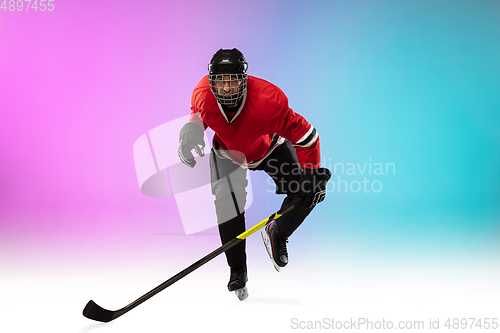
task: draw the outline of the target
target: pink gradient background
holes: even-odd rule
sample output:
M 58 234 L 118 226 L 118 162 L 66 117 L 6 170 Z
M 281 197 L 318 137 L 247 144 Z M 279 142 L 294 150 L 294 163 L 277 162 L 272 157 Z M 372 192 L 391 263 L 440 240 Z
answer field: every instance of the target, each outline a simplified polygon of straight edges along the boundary
M 89 247 L 96 248 L 137 238 L 141 232 L 182 231 L 174 200 L 145 197 L 140 193 L 135 173 L 132 151 L 133 142 L 149 129 L 188 113 L 192 89 L 204 74 L 211 54 L 222 45 L 211 38 L 203 18 L 209 6 L 203 3 L 154 1 L 145 6 L 138 2 L 109 1 L 55 2 L 55 12 L 0 12 L 0 88 L 1 110 L 0 133 L 1 151 L 0 182 L 0 242 L 4 245 L 27 250 L 31 248 L 76 251 Z
M 209 23 L 211 18 L 226 16 L 230 25 L 242 20 L 233 15 L 244 10 L 245 17 L 252 17 L 259 29 L 265 29 L 275 5 L 267 7 L 272 11 L 264 15 L 259 9 L 265 2 L 255 2 L 248 8 L 244 2 L 224 1 L 152 1 L 147 3 L 115 1 L 94 1 L 56 2 L 54 12 L 0 11 L 0 98 L 1 102 L 0 135 L 0 260 L 25 265 L 38 259 L 78 261 L 115 260 L 118 253 L 126 257 L 134 253 L 140 258 L 142 252 L 151 252 L 185 242 L 180 236 L 170 240 L 153 235 L 164 233 L 183 234 L 183 228 L 174 198 L 152 198 L 141 194 L 135 171 L 132 149 L 134 142 L 147 131 L 164 123 L 188 114 L 192 90 L 207 71 L 207 65 L 212 55 L 220 48 L 239 47 L 252 59 L 257 51 L 264 57 L 266 39 L 261 39 L 250 24 L 240 25 L 236 28 L 217 29 Z M 264 197 L 260 202 L 270 203 Z M 212 247 L 219 245 L 216 239 Z

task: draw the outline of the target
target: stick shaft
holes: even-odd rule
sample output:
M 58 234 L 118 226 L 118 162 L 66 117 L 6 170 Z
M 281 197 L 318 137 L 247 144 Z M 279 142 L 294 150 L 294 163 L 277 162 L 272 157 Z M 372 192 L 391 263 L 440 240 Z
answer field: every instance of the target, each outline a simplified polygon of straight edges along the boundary
M 108 322 L 115 319 L 131 310 L 181 279 L 227 250 L 233 247 L 268 223 L 280 217 L 294 208 L 297 203 L 297 200 L 289 206 L 273 214 L 254 226 L 205 256 L 158 286 L 136 300 L 132 302 L 120 310 L 112 311 L 102 308 L 93 301 L 89 301 L 83 312 L 84 317 L 91 319 L 104 322 Z

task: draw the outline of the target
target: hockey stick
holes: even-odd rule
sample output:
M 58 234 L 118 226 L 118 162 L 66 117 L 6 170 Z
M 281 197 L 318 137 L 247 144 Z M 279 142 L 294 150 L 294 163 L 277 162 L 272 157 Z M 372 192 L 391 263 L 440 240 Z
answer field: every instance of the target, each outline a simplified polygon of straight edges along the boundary
M 216 257 L 239 243 L 272 221 L 277 219 L 288 212 L 293 209 L 300 200 L 296 200 L 289 206 L 273 214 L 251 228 L 242 233 L 209 254 L 183 270 L 172 277 L 147 293 L 123 308 L 115 311 L 108 310 L 101 307 L 92 300 L 88 302 L 83 311 L 83 315 L 90 319 L 102 322 L 109 322 L 121 316 L 173 284 Z

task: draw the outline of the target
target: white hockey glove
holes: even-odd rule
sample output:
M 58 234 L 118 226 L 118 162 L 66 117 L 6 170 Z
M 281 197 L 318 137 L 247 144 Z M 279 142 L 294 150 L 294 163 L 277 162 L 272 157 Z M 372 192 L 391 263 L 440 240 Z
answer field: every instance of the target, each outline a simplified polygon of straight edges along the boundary
M 317 204 L 323 201 L 326 196 L 326 187 L 327 183 L 331 176 L 330 170 L 326 168 L 319 168 L 315 169 L 304 169 L 299 181 L 300 185 L 299 196 L 302 197 L 302 201 L 300 205 L 305 207 L 312 208 Z
M 181 161 L 185 164 L 190 167 L 195 167 L 196 162 L 192 153 L 192 149 L 195 149 L 196 153 L 201 157 L 205 156 L 204 155 L 204 149 L 205 145 L 204 138 L 204 129 L 197 124 L 189 122 L 184 125 L 180 132 L 179 139 L 179 143 L 178 154 Z

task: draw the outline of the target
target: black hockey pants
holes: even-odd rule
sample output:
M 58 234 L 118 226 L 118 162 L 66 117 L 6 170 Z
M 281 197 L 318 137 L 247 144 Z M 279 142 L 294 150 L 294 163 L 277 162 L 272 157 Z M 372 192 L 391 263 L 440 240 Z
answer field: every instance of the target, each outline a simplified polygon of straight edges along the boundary
M 245 223 L 244 212 L 246 200 L 246 187 L 248 183 L 246 177 L 246 170 L 212 149 L 210 161 L 212 192 L 215 196 L 215 202 L 219 232 L 222 244 L 226 243 L 241 233 L 245 231 Z M 287 194 L 281 208 L 287 207 L 293 200 L 299 187 L 301 168 L 295 150 L 289 141 L 280 145 L 256 168 L 250 170 L 263 170 L 275 181 L 277 194 Z M 299 226 L 313 209 L 298 206 L 276 221 L 279 233 L 286 237 L 290 236 Z M 238 268 L 246 266 L 245 239 L 225 253 L 229 267 Z

